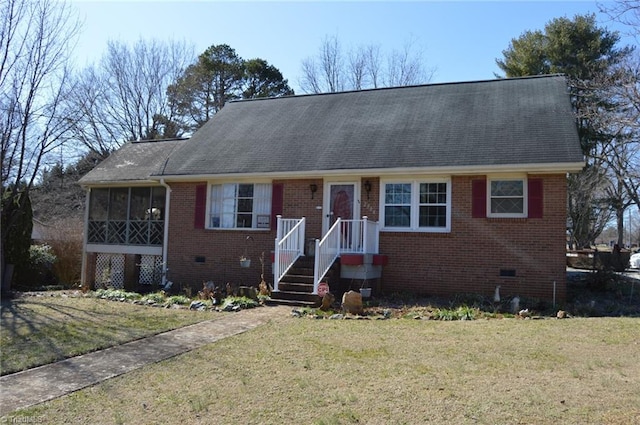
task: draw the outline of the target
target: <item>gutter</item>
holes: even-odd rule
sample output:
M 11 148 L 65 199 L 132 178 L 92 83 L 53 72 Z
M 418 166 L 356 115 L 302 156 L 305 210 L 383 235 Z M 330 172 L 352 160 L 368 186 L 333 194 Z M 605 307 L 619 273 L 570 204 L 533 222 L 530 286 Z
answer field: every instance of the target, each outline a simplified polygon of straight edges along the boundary
M 164 178 L 160 178 L 160 184 L 166 189 L 165 206 L 165 211 L 163 237 L 162 260 L 163 258 L 162 267 L 162 287 L 165 287 L 167 279 L 167 273 L 169 269 L 167 266 L 168 244 L 169 229 L 170 207 L 171 189 L 169 185 L 165 182 Z
M 540 164 L 526 164 L 516 165 L 510 164 L 500 165 L 466 166 L 409 167 L 387 168 L 373 168 L 351 169 L 292 171 L 280 171 L 237 173 L 200 174 L 181 174 L 177 175 L 165 174 L 162 177 L 176 182 L 202 181 L 214 178 L 254 181 L 258 179 L 317 178 L 324 178 L 332 176 L 366 176 L 425 175 L 449 176 L 447 175 L 473 175 L 505 173 L 552 174 L 562 174 L 579 172 L 585 167 L 585 161 L 580 162 L 571 162 Z M 156 175 L 151 177 L 161 177 Z
M 87 284 L 87 279 L 88 279 L 86 267 L 87 267 L 87 252 L 88 236 L 89 224 L 88 226 L 90 202 L 91 188 L 84 187 L 85 193 L 85 206 L 83 228 L 83 244 L 81 266 L 81 287 L 84 288 Z

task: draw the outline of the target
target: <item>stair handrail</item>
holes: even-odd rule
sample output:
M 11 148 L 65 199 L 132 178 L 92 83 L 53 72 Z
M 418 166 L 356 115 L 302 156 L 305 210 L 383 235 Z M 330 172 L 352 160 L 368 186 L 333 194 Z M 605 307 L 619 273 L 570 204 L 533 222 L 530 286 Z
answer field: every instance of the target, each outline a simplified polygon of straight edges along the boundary
M 379 247 L 379 226 L 378 222 L 369 220 L 367 216 L 363 216 L 362 219 L 350 219 L 346 220 L 342 219 L 342 226 L 340 230 L 341 234 L 340 243 L 340 254 L 345 253 L 363 254 L 366 253 L 378 253 Z
M 363 240 L 363 253 L 372 253 L 376 254 L 379 253 L 379 222 L 369 220 L 367 216 L 363 216 L 362 220 L 363 232 L 362 230 Z
M 314 284 L 313 293 L 317 294 L 320 281 L 326 274 L 340 254 L 341 238 L 341 233 L 342 223 L 339 217 L 321 240 L 316 239 L 315 243 Z
M 284 219 L 279 214 L 277 217 L 277 236 L 275 240 L 274 265 L 274 291 L 278 291 L 279 282 L 294 264 L 296 260 L 304 254 L 305 229 L 306 223 L 305 217 L 298 219 Z M 286 229 L 290 229 L 284 235 Z

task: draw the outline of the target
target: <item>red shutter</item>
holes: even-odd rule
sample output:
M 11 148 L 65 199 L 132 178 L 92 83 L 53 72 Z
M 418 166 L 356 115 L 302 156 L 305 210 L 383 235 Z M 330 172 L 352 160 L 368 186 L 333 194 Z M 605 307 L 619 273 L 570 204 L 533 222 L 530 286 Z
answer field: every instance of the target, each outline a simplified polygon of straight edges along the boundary
M 487 199 L 487 186 L 486 179 L 473 179 L 472 182 L 472 218 L 485 218 L 487 215 L 486 211 Z
M 272 184 L 272 195 L 271 218 L 271 229 L 276 231 L 277 227 L 277 215 L 282 215 L 283 211 L 283 184 Z
M 199 229 L 203 229 L 205 226 L 206 202 L 206 194 L 207 184 L 200 184 L 196 186 L 195 202 L 194 219 L 194 228 Z
M 528 218 L 543 218 L 543 179 L 528 179 Z

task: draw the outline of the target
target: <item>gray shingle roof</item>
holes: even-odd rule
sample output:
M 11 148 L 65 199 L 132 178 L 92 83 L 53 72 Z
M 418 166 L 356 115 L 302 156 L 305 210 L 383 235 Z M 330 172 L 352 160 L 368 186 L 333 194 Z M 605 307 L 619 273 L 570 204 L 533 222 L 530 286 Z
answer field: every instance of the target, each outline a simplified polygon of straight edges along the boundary
M 583 159 L 565 77 L 551 76 L 441 84 L 230 102 L 171 156 L 164 171 L 164 175 L 195 175 L 241 173 L 282 173 L 337 170 L 394 169 L 412 167 L 463 167 L 532 164 L 581 163 Z
M 187 141 L 137 142 L 127 143 L 79 181 L 84 185 L 142 180 L 164 176 L 197 176 L 223 174 L 297 173 L 369 170 L 437 169 L 441 168 L 464 169 L 536 165 L 571 164 L 567 171 L 580 169 L 583 159 L 565 76 L 547 76 L 429 85 L 230 102 Z
M 79 184 L 88 185 L 106 183 L 142 181 L 148 180 L 150 175 L 162 173 L 166 160 L 176 147 L 186 142 L 184 140 L 172 139 L 174 140 L 129 142 L 124 145 L 99 164 L 95 168 L 80 179 Z

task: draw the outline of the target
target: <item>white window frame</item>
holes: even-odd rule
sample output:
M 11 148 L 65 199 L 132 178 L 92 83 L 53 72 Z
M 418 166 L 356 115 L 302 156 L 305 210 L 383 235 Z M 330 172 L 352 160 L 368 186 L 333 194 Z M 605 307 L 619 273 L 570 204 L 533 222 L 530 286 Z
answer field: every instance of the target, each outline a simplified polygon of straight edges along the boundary
M 381 180 L 379 197 L 380 201 L 380 209 L 379 213 L 381 226 L 381 231 L 396 232 L 416 232 L 439 233 L 447 233 L 451 232 L 451 224 L 452 186 L 450 178 L 427 178 L 423 179 L 409 178 L 399 178 L 397 179 Z M 419 226 L 419 217 L 420 205 L 419 198 L 420 184 L 429 184 L 431 183 L 442 183 L 446 184 L 446 193 L 447 201 L 444 205 L 446 209 L 446 226 L 438 227 L 433 227 Z M 411 184 L 410 223 L 409 227 L 394 227 L 385 225 L 385 210 L 386 204 L 385 200 L 386 184 Z M 431 204 L 434 205 L 442 205 L 440 204 Z
M 218 182 L 209 182 L 207 186 L 206 222 L 205 224 L 207 229 L 214 230 L 258 231 L 270 230 L 271 226 L 265 227 L 258 227 L 258 217 L 268 216 L 271 217 L 272 207 L 272 185 L 271 181 L 222 181 Z M 252 219 L 251 227 L 236 227 L 238 211 L 238 187 L 241 185 L 254 185 L 252 212 L 251 211 Z M 220 187 L 221 199 L 219 214 L 221 222 L 219 226 L 213 226 L 213 191 L 214 187 Z M 263 206 L 262 210 L 256 205 L 256 185 L 266 185 L 264 189 L 267 196 L 262 198 Z M 233 226 L 225 227 L 223 215 L 225 206 L 227 208 L 233 208 Z M 225 190 L 230 190 L 233 186 L 235 188 L 233 197 L 225 196 Z
M 528 214 L 528 182 L 526 176 L 518 175 L 507 175 L 505 176 L 488 176 L 487 181 L 487 201 L 486 207 L 487 213 L 487 217 L 496 218 L 526 218 Z M 492 212 L 492 200 L 494 197 L 492 193 L 492 182 L 497 182 L 500 181 L 521 181 L 523 186 L 523 192 L 522 196 L 523 200 L 523 211 L 519 213 L 496 213 Z

